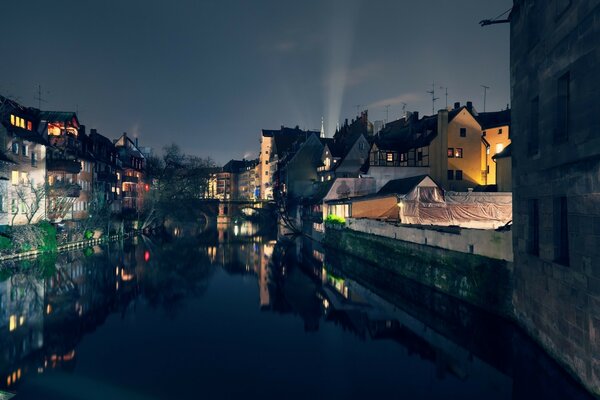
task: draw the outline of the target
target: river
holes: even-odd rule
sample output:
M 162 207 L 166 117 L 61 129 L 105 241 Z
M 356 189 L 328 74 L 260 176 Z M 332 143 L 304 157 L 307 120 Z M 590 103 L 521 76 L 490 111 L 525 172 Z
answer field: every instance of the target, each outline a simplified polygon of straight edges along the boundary
M 4 265 L 0 277 L 0 390 L 16 394 L 15 399 L 132 399 L 275 398 L 528 399 L 589 399 L 588 395 L 513 324 L 414 283 L 385 274 L 351 257 L 326 251 L 310 240 L 281 240 L 246 223 L 193 238 L 179 237 L 168 240 L 142 237 L 14 265 Z

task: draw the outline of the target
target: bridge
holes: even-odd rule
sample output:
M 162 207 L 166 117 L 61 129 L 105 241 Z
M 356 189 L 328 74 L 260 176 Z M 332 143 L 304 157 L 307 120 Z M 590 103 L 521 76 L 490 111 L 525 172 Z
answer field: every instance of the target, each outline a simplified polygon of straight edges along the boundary
M 230 200 L 208 199 L 197 199 L 178 204 L 177 210 L 172 210 L 174 214 L 186 214 L 181 218 L 193 221 L 205 220 L 207 226 L 214 226 L 218 224 L 226 224 L 238 218 L 256 217 L 259 218 L 267 218 L 274 213 L 276 206 L 273 201 L 251 200 Z

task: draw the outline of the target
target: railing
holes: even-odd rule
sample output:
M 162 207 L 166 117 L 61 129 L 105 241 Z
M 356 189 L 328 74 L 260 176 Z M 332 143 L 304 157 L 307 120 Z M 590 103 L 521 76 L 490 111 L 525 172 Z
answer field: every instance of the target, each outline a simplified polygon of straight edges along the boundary
M 76 160 L 60 159 L 48 159 L 46 162 L 46 166 L 48 171 L 66 172 L 69 173 L 78 174 L 81 170 L 81 162 Z
M 137 177 L 133 176 L 122 175 L 122 182 L 127 183 L 138 183 L 139 179 Z
M 57 181 L 48 187 L 49 191 L 49 196 L 54 197 L 74 197 L 76 198 L 80 196 L 81 188 L 78 184 L 60 181 Z

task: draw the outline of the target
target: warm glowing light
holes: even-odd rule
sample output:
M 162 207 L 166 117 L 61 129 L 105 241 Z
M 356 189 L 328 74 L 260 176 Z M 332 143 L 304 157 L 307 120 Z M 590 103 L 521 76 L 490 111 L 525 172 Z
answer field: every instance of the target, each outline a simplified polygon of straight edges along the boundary
M 135 275 L 126 273 L 124 269 L 122 270 L 121 271 L 121 280 L 124 281 L 130 281 L 135 277 L 133 276 Z
M 12 379 L 10 375 L 7 377 L 7 386 L 10 386 L 12 382 Z
M 52 307 L 49 303 L 46 307 L 46 314 L 48 314 L 49 315 L 52 311 Z
M 150 253 L 147 249 L 144 253 L 144 261 L 147 262 L 150 260 Z
M 17 325 L 17 319 L 16 315 L 11 315 L 9 318 L 9 331 L 13 331 L 16 329 Z
M 150 190 L 150 186 L 149 184 L 145 184 L 144 187 L 146 192 L 149 192 Z
M 25 321 L 25 317 L 24 316 L 20 316 L 19 321 L 19 326 L 22 326 L 23 325 Z
M 75 350 L 70 350 L 72 351 L 62 356 L 63 361 L 71 361 L 75 356 Z
M 115 270 L 116 274 L 117 277 L 119 274 L 119 267 L 117 266 Z
M 502 152 L 502 151 L 504 147 L 502 143 L 500 143 L 496 145 L 496 154 L 497 154 L 501 152 Z
M 20 379 L 21 377 L 21 371 L 20 367 L 17 371 L 17 379 Z

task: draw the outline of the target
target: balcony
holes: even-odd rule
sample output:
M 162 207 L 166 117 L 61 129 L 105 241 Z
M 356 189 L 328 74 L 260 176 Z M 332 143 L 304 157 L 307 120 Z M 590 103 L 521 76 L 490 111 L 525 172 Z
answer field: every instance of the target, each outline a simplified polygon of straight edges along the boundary
M 122 182 L 127 183 L 138 183 L 139 179 L 137 177 L 133 176 L 122 175 Z
M 78 174 L 81 170 L 81 162 L 76 160 L 60 159 L 48 159 L 46 163 L 47 169 L 48 171 L 57 172 L 62 172 L 67 173 Z
M 73 183 L 58 181 L 53 184 L 49 186 L 49 197 L 66 197 L 79 198 L 81 190 L 81 186 L 77 184 Z
M 106 182 L 116 182 L 117 180 L 116 175 L 115 173 L 105 172 L 98 172 L 96 178 L 97 181 Z

